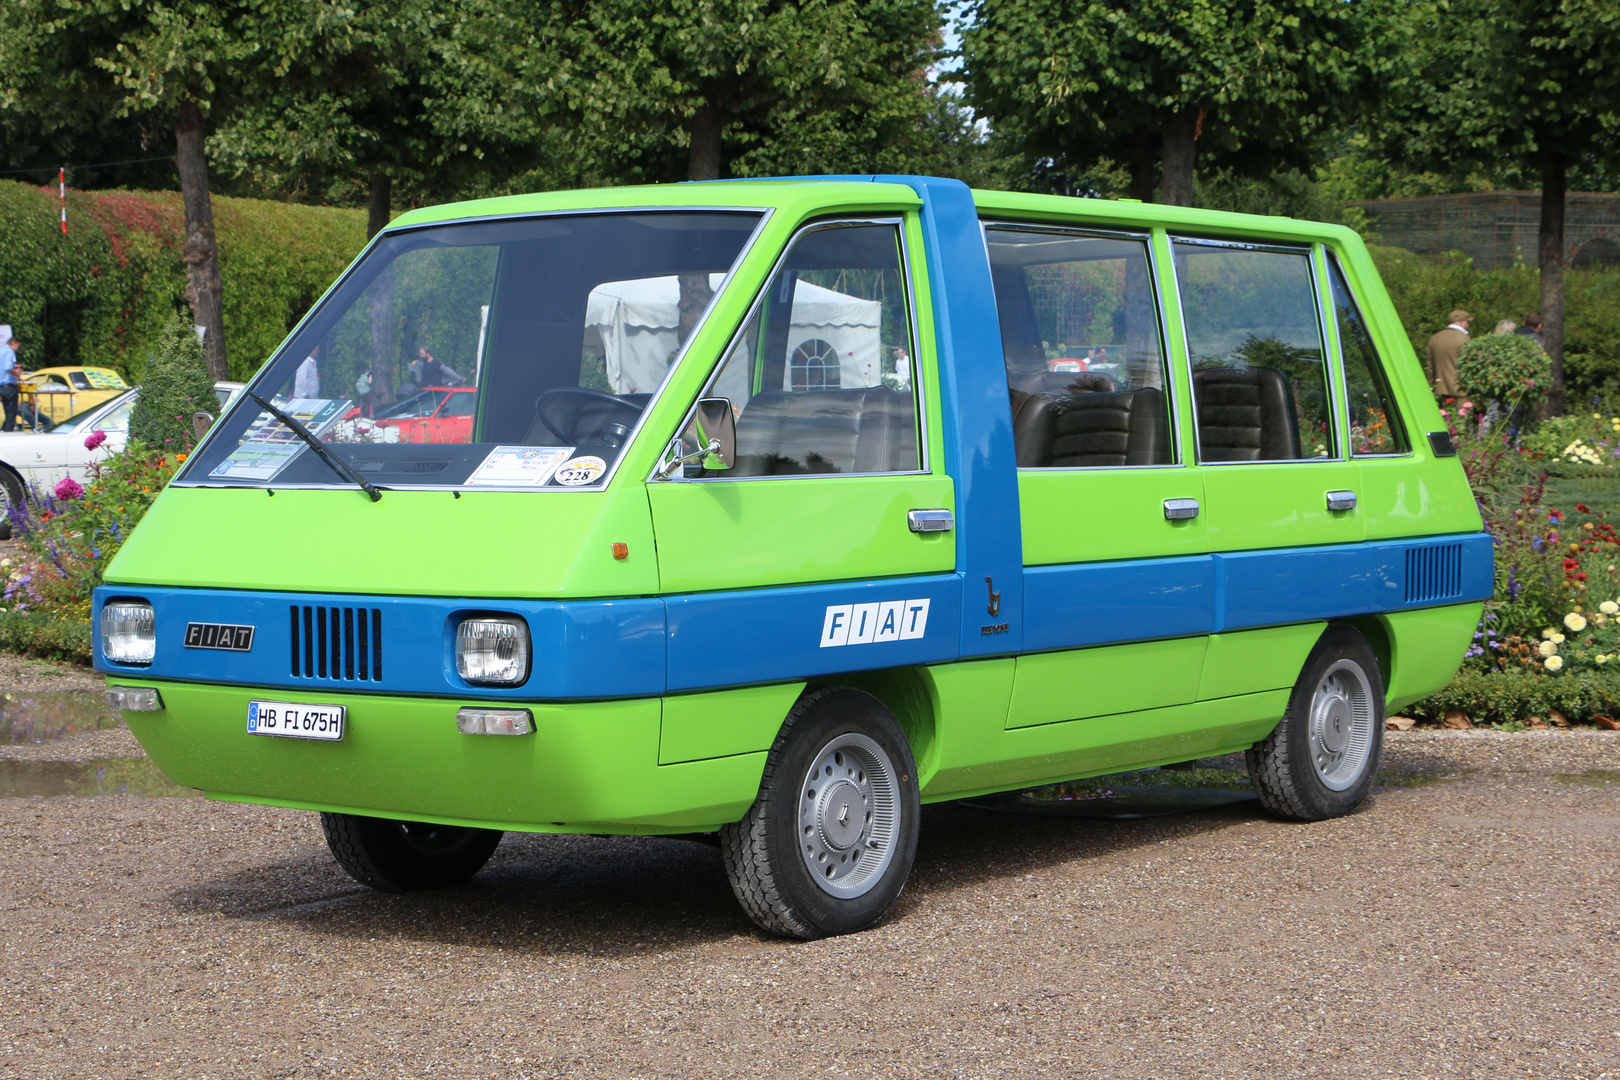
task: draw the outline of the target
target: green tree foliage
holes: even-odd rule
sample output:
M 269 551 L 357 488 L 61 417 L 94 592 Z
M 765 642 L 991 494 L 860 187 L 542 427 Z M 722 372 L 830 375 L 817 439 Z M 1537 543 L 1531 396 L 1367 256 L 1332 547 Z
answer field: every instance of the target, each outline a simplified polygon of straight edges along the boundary
M 144 374 L 140 391 L 130 417 L 129 437 L 162 453 L 180 453 L 188 450 L 196 441 L 193 424 L 193 414 L 203 410 L 217 417 L 219 405 L 201 345 L 191 324 L 176 315 L 163 327 L 155 344 L 153 357 Z
M 447 107 L 439 122 L 447 135 L 516 128 L 568 128 L 576 150 L 604 175 L 622 180 L 712 179 L 732 173 L 844 171 L 888 163 L 882 151 L 901 142 L 917 144 L 927 130 L 930 90 L 922 74 L 939 40 L 940 16 L 931 0 L 698 0 L 677 5 L 651 0 L 593 0 L 582 2 L 508 0 L 481 8 L 481 17 L 457 27 L 440 80 Z
M 971 24 L 963 35 L 964 75 L 971 103 L 995 126 L 1012 121 L 1032 151 L 1081 170 L 1107 157 L 1128 165 L 1132 197 L 1150 199 L 1155 164 L 1163 158 L 1163 202 L 1191 205 L 1195 151 L 1252 170 L 1297 160 L 1310 134 L 1340 118 L 1369 95 L 1381 70 L 1389 65 L 1390 30 L 1372 5 L 1325 0 L 1248 0 L 1227 4 L 1187 4 L 1172 0 L 976 0 L 967 8 Z
M 1601 169 L 1620 164 L 1616 133 L 1620 128 L 1620 10 L 1609 0 L 1435 0 L 1410 6 L 1406 20 L 1424 33 L 1421 60 L 1397 85 L 1386 108 L 1384 151 L 1410 167 L 1456 170 L 1460 167 L 1496 168 L 1508 161 L 1529 175 L 1539 175 L 1542 198 L 1539 310 L 1545 320 L 1544 341 L 1553 366 L 1549 404 L 1555 414 L 1562 411 L 1565 375 L 1564 202 L 1571 166 Z

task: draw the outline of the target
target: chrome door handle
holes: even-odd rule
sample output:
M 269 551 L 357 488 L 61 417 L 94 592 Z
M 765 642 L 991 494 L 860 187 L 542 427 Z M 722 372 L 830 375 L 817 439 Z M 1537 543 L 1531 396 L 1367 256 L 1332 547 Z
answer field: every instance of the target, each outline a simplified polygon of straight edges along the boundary
M 948 509 L 913 509 L 908 512 L 908 528 L 915 533 L 950 532 L 954 527 L 954 513 Z
M 1354 491 L 1344 490 L 1326 492 L 1326 500 L 1327 508 L 1331 511 L 1342 511 L 1355 509 L 1357 505 L 1357 495 Z
M 1163 500 L 1163 511 L 1165 519 L 1171 521 L 1195 519 L 1201 510 L 1198 501 L 1191 498 L 1178 498 Z

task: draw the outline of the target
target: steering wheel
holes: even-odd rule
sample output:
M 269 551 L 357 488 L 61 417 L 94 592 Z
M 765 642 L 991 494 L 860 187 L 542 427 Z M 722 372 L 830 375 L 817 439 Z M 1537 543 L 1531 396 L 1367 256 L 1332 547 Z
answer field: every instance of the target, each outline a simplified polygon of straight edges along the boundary
M 590 388 L 563 386 L 544 391 L 536 401 L 535 409 L 536 415 L 543 425 L 563 443 L 574 443 L 579 441 L 576 436 L 562 432 L 545 413 L 545 404 L 548 398 L 572 395 L 623 409 L 632 415 L 631 426 L 642 411 L 642 407 L 610 393 Z

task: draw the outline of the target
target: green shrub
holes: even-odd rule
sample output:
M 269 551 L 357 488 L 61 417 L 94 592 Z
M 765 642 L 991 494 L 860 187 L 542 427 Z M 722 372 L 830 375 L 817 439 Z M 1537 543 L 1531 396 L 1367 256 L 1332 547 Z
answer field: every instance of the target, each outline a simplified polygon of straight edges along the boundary
M 169 320 L 158 338 L 129 422 L 129 437 L 168 454 L 188 452 L 196 440 L 192 417 L 199 410 L 218 416 L 219 404 L 200 342 L 190 321 L 177 315 Z
M 0 614 L 0 651 L 49 659 L 72 661 L 89 664 L 92 660 L 91 625 L 85 621 L 60 618 L 47 614 L 4 612 Z
M 1514 334 L 1489 334 L 1473 339 L 1464 345 L 1457 359 L 1457 374 L 1460 389 L 1465 396 L 1480 399 L 1478 407 L 1488 400 L 1494 400 L 1509 410 L 1522 407 L 1528 412 L 1544 394 L 1550 380 L 1551 362 L 1545 352 L 1530 338 Z
M 1546 717 L 1554 708 L 1573 722 L 1588 722 L 1595 715 L 1612 715 L 1620 705 L 1620 672 L 1606 669 L 1576 672 L 1556 677 L 1519 670 L 1485 672 L 1465 669 L 1445 689 L 1403 710 L 1404 714 L 1420 720 L 1439 722 L 1449 712 L 1462 711 L 1476 724 L 1498 724 L 1522 721 L 1532 716 Z

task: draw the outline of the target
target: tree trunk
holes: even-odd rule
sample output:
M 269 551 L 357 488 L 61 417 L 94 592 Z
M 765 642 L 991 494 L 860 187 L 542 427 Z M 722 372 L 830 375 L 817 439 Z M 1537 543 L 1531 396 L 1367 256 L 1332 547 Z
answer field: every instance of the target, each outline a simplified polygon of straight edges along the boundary
M 210 374 L 216 381 L 229 378 L 222 310 L 222 288 L 204 148 L 205 134 L 203 117 L 195 99 L 187 96 L 179 105 L 175 127 L 177 149 L 176 160 L 184 206 L 185 239 L 182 251 L 187 277 L 185 294 L 196 325 L 206 328 L 203 346 Z
M 1148 129 L 1139 129 L 1130 135 L 1129 170 L 1130 174 L 1129 197 L 1142 202 L 1151 202 L 1153 197 L 1154 175 L 1156 161 L 1153 132 Z
M 1163 157 L 1162 201 L 1166 204 L 1189 207 L 1193 205 L 1193 178 L 1198 116 L 1198 109 L 1192 105 L 1166 116 L 1162 123 Z
M 394 340 L 394 270 L 390 265 L 380 273 L 369 288 L 369 317 L 371 344 L 371 379 L 367 415 L 372 415 L 395 401 L 393 377 L 395 371 Z
M 692 119 L 690 129 L 690 146 L 688 180 L 696 181 L 720 179 L 721 175 L 721 118 L 719 112 L 711 105 L 706 103 L 697 110 Z
M 1565 408 L 1563 350 L 1564 327 L 1564 236 L 1567 163 L 1564 152 L 1548 148 L 1542 151 L 1541 214 L 1539 240 L 1540 290 L 1540 313 L 1544 323 L 1542 331 L 1543 346 L 1551 360 L 1551 384 L 1548 394 L 1548 414 L 1554 416 L 1562 415 Z
M 374 172 L 369 175 L 368 184 L 368 223 L 367 240 L 371 239 L 389 223 L 391 211 L 392 180 L 388 175 L 378 172 Z

